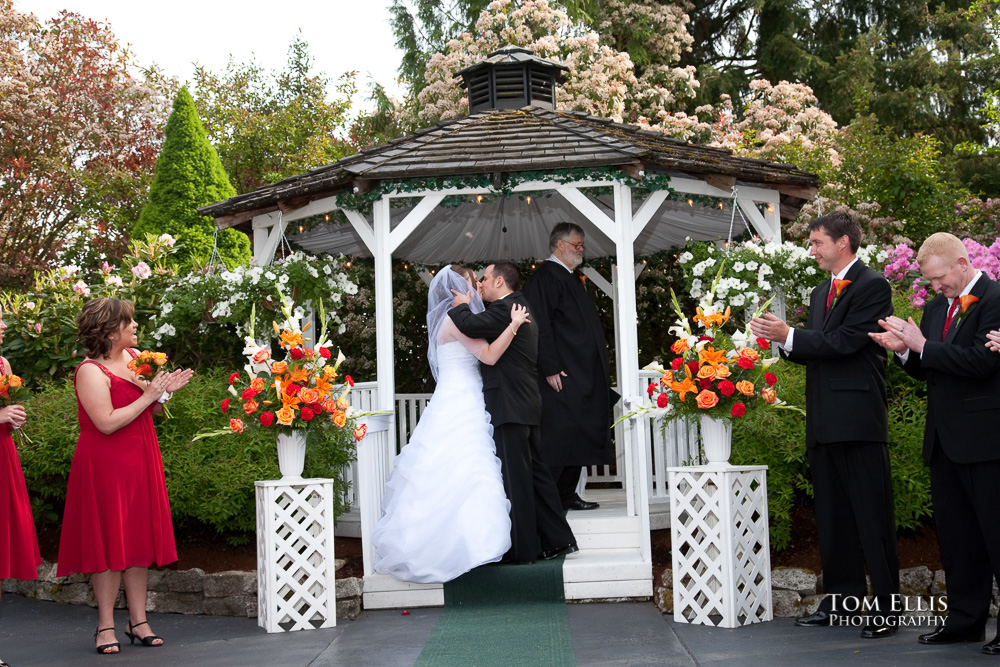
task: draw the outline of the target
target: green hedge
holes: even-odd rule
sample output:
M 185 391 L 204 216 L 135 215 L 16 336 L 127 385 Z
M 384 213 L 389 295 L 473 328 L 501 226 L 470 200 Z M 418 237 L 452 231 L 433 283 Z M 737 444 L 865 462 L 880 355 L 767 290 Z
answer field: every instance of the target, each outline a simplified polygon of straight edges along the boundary
M 223 436 L 191 442 L 192 437 L 204 427 L 223 428 L 229 421 L 220 411 L 219 404 L 226 394 L 228 369 L 198 371 L 189 385 L 169 402 L 173 418 L 154 417 L 164 465 L 172 513 L 176 524 L 192 522 L 209 526 L 234 543 L 248 541 L 256 529 L 254 480 L 279 479 L 274 434 L 250 429 L 240 436 Z M 64 381 L 48 385 L 29 399 L 26 405 L 29 415 L 27 430 L 33 442 L 19 451 L 28 489 L 39 523 L 51 520 L 62 514 L 69 471 L 79 432 L 76 401 L 72 382 Z M 310 435 L 304 477 L 334 478 L 335 517 L 345 510 L 340 500 L 348 485 L 338 477 L 338 470 L 354 458 L 353 440 L 348 429 L 336 429 Z

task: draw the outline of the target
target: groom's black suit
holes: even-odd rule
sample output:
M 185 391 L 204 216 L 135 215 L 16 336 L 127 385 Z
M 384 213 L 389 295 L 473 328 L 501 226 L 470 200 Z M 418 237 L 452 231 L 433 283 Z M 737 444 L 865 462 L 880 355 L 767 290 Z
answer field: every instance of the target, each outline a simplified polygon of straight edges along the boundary
M 511 344 L 495 365 L 481 365 L 485 405 L 491 416 L 497 453 L 502 465 L 503 482 L 507 496 L 511 503 L 511 532 L 512 546 L 506 557 L 512 561 L 530 562 L 536 559 L 539 537 L 543 551 L 575 543 L 575 539 L 564 515 L 555 484 L 540 454 L 541 399 L 537 382 L 538 326 L 533 322 L 525 322 L 519 328 Z M 449 315 L 462 333 L 473 338 L 483 338 L 492 343 L 509 325 L 512 305 L 516 303 L 528 308 L 529 304 L 521 292 L 517 291 L 490 303 L 482 313 L 474 314 L 465 303 L 449 310 Z

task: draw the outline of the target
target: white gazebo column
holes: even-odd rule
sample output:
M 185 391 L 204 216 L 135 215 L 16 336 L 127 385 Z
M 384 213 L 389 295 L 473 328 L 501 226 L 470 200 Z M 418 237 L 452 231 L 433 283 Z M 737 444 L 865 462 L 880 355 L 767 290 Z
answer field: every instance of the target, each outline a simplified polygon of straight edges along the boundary
M 617 272 L 618 304 L 620 328 L 617 338 L 619 346 L 617 352 L 618 382 L 623 398 L 635 399 L 641 396 L 638 361 L 637 310 L 635 291 L 635 268 L 633 243 L 636 235 L 633 222 L 631 187 L 617 183 L 614 187 Z M 644 561 L 651 562 L 648 492 L 648 455 L 645 430 L 639 422 L 630 419 L 625 421 L 622 432 L 626 443 L 625 453 L 626 467 L 625 484 L 629 515 L 638 515 L 640 522 L 640 551 Z
M 373 204 L 374 231 L 373 246 L 375 289 L 377 390 L 374 409 L 389 412 L 389 419 L 394 421 L 395 396 L 394 385 L 393 307 L 390 235 L 390 197 L 384 196 Z M 395 429 L 391 425 L 386 436 L 368 443 L 362 441 L 361 447 L 377 447 L 380 451 L 364 451 L 359 458 L 363 488 L 359 489 L 360 496 L 363 560 L 365 577 L 373 574 L 373 547 L 371 539 L 375 524 L 381 514 L 381 500 L 385 481 L 392 468 L 392 462 L 396 452 Z

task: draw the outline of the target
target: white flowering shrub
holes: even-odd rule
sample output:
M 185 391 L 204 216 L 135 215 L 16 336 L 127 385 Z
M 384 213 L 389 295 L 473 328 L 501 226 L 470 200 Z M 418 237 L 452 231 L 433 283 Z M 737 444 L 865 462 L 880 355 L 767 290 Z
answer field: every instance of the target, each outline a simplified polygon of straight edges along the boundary
M 804 315 L 811 289 L 829 278 L 829 274 L 819 271 L 806 246 L 787 242 L 763 242 L 754 240 L 734 244 L 728 249 L 719 249 L 714 242 L 689 242 L 676 258 L 683 271 L 686 296 L 697 303 L 702 301 L 713 278 L 718 271 L 720 262 L 725 262 L 725 267 L 714 296 L 733 307 L 745 307 L 751 311 L 773 296 L 783 298 L 788 316 L 793 317 Z M 873 245 L 859 247 L 858 258 L 867 265 L 879 267 L 885 262 L 887 252 Z
M 342 333 L 341 313 L 344 296 L 358 293 L 358 284 L 345 269 L 348 263 L 344 258 L 318 257 L 295 253 L 268 267 L 246 265 L 231 271 L 196 271 L 179 276 L 168 262 L 176 247 L 171 236 L 149 236 L 143 241 L 133 241 L 121 267 L 104 262 L 100 267 L 63 266 L 36 277 L 34 290 L 0 292 L 0 304 L 8 328 L 4 343 L 5 356 L 16 359 L 19 373 L 32 383 L 69 374 L 84 357 L 84 348 L 77 339 L 76 318 L 86 299 L 109 296 L 132 301 L 140 328 L 140 347 L 168 352 L 172 364 L 187 366 L 230 365 L 240 360 L 243 347 L 242 337 L 252 310 L 256 310 L 258 331 L 270 330 L 272 319 L 276 319 L 276 285 L 282 285 L 302 306 L 299 316 L 322 299 L 331 332 Z

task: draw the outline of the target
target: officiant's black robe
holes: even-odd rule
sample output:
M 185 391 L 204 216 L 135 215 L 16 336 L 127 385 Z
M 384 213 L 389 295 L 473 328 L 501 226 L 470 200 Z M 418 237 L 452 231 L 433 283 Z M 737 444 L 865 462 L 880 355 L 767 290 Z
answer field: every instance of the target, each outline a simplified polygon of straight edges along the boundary
M 611 408 L 617 397 L 610 388 L 607 344 L 594 300 L 586 290 L 579 272 L 571 272 L 558 262 L 545 261 L 539 264 L 522 291 L 531 305 L 531 316 L 538 326 L 539 335 L 538 350 L 539 388 L 542 398 L 542 451 L 546 463 L 553 467 L 583 466 L 612 463 L 614 455 L 611 437 Z M 562 380 L 562 391 L 556 392 L 548 384 L 545 378 L 562 371 L 567 374 Z

